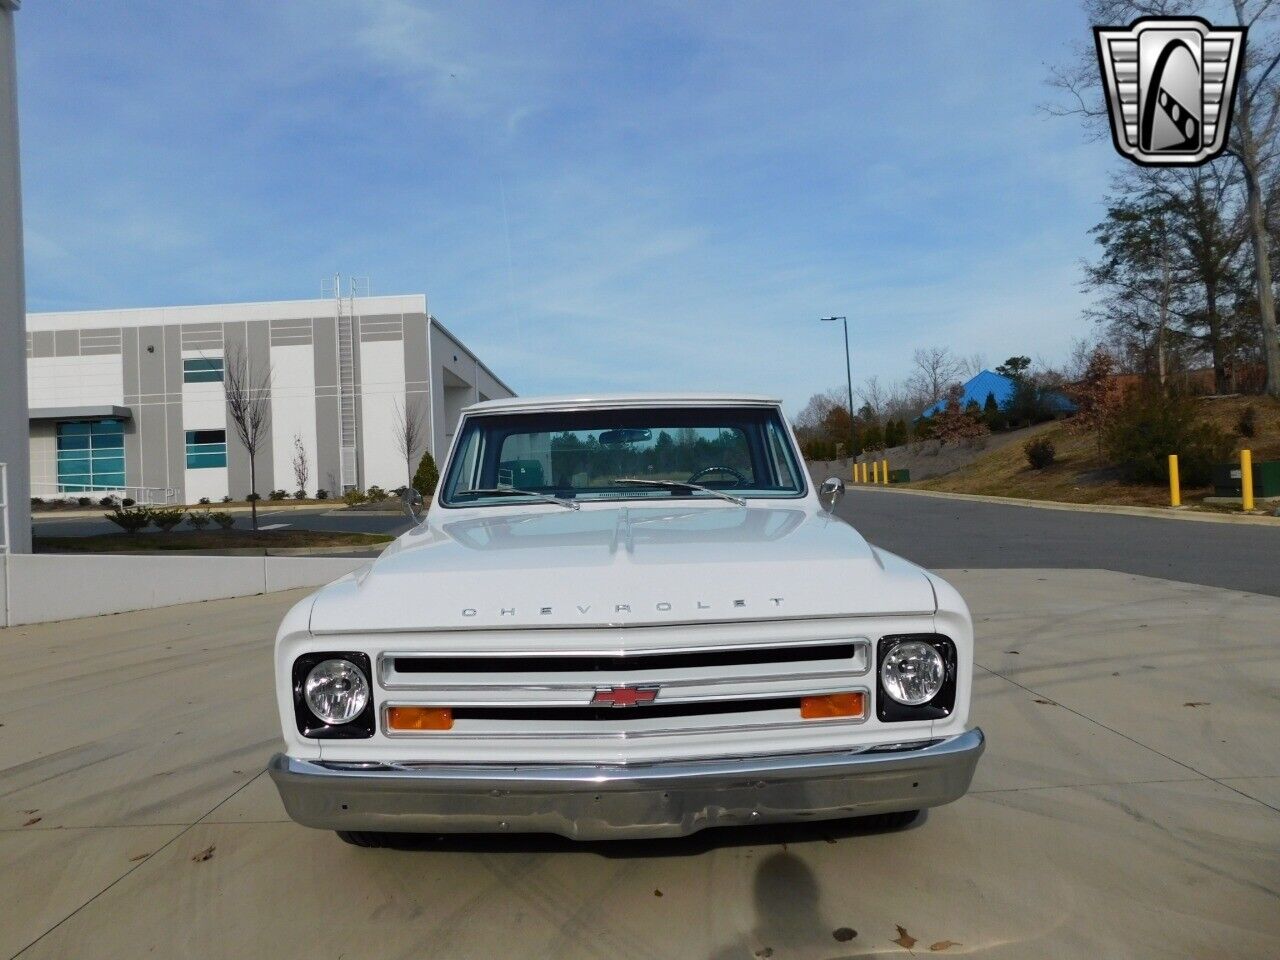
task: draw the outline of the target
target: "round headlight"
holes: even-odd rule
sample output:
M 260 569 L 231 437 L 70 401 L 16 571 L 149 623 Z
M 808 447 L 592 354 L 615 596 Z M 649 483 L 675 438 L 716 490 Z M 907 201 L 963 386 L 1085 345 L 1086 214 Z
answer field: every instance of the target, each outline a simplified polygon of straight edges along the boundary
M 936 648 L 930 644 L 919 641 L 902 641 L 892 647 L 883 660 L 880 670 L 881 683 L 888 696 L 899 703 L 910 706 L 920 706 L 935 697 L 941 689 L 946 677 L 946 670 L 944 660 Z
M 363 673 L 356 665 L 345 659 L 324 660 L 311 669 L 304 682 L 304 696 L 306 704 L 315 716 L 327 724 L 338 725 L 351 722 L 364 711 L 369 701 L 369 685 Z

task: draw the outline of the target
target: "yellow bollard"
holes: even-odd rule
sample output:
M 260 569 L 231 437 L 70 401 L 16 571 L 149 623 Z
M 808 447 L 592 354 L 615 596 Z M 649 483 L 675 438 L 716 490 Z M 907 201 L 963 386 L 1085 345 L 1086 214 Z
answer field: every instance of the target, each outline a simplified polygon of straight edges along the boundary
M 1178 461 L 1178 456 L 1175 454 L 1168 456 L 1168 466 L 1170 493 L 1170 503 L 1171 507 L 1177 507 L 1181 506 L 1180 484 Z
M 851 483 L 858 483 L 858 464 L 856 460 L 852 463 L 851 470 Z
M 861 482 L 865 484 L 868 483 L 868 464 L 864 461 L 861 466 Z
M 889 462 L 886 457 L 882 462 L 882 481 L 884 485 L 888 485 L 889 481 Z
M 873 461 L 872 466 L 872 483 L 877 484 L 879 483 L 879 461 Z
M 1242 509 L 1247 512 L 1254 510 L 1254 503 L 1251 450 L 1245 449 L 1240 453 L 1242 497 Z

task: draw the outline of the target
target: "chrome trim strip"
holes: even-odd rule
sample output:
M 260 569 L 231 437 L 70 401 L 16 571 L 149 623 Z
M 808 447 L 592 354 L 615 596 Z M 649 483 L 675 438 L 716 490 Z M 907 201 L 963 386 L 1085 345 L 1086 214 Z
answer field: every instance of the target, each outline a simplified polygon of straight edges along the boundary
M 710 687 L 731 684 L 751 684 L 848 679 L 863 677 L 869 672 L 869 668 L 860 670 L 850 670 L 724 677 L 667 679 L 657 678 L 638 679 L 634 676 L 618 677 L 611 674 L 598 674 L 598 679 L 558 683 L 489 682 L 410 684 L 382 685 L 385 690 L 420 690 L 424 692 L 489 690 L 496 691 L 576 691 L 591 693 L 602 687 L 659 686 L 664 689 L 686 687 Z M 505 700 L 495 701 L 491 705 L 549 705 L 551 701 L 531 701 Z M 820 695 L 816 692 L 804 691 L 803 695 Z M 683 702 L 670 697 L 663 702 Z M 480 705 L 479 700 L 466 705 Z M 706 697 L 697 699 L 714 699 Z
M 804 674 L 799 668 L 805 664 L 820 665 L 836 661 L 795 661 L 800 677 L 840 676 L 859 677 L 871 672 L 871 641 L 865 635 L 814 640 L 774 642 L 746 641 L 740 643 L 686 646 L 676 645 L 625 651 L 616 647 L 566 651 L 562 650 L 510 651 L 477 650 L 383 651 L 376 656 L 376 672 L 379 684 L 384 690 L 417 689 L 476 689 L 480 688 L 537 690 L 571 688 L 588 682 L 584 679 L 576 685 L 568 682 L 557 685 L 531 684 L 517 681 L 505 682 L 496 674 L 493 681 L 447 685 L 424 683 L 395 682 L 390 678 L 405 676 L 395 672 L 393 661 L 397 658 L 413 659 L 510 657 L 513 661 L 512 672 L 519 673 L 518 661 L 522 658 L 553 657 L 575 658 L 616 657 L 621 668 L 629 656 L 649 656 L 765 650 L 780 650 L 852 644 L 855 648 L 854 656 L 848 659 L 857 664 L 855 668 L 826 674 Z M 591 688 L 602 685 L 625 686 L 628 682 L 639 683 L 633 678 L 610 679 L 610 674 L 592 672 L 589 684 Z M 696 683 L 723 683 L 774 679 L 746 677 L 700 680 Z M 654 681 L 665 686 L 692 685 L 694 680 Z M 732 668 L 704 667 L 675 668 L 721 670 Z M 647 673 L 659 673 L 664 671 L 643 671 Z
M 620 722 L 633 719 L 644 720 L 643 708 L 637 708 L 633 716 L 611 721 L 577 721 L 583 725 L 573 732 L 552 730 L 470 731 L 459 732 L 456 728 L 446 731 L 392 731 L 387 724 L 387 712 L 391 707 L 408 706 L 448 706 L 441 704 L 384 702 L 381 708 L 381 733 L 390 738 L 448 737 L 451 741 L 482 740 L 576 740 L 584 743 L 624 741 L 683 735 L 721 734 L 735 732 L 768 732 L 791 729 L 842 726 L 854 727 L 866 722 L 870 714 L 871 696 L 867 687 L 844 687 L 826 693 L 859 692 L 863 693 L 863 712 L 861 716 L 820 719 L 802 719 L 753 723 L 748 720 L 714 726 L 680 726 L 641 730 L 609 730 L 592 732 L 586 728 L 594 724 Z M 552 704 L 505 701 L 496 703 L 468 703 L 460 706 L 535 708 Z M 767 693 L 752 697 L 744 695 L 741 699 L 769 699 L 777 694 Z M 802 694 L 806 696 L 821 696 L 826 694 L 817 692 Z M 591 704 L 570 704 L 570 706 L 587 706 Z M 547 721 L 567 724 L 572 721 L 551 721 Z M 741 718 L 745 714 L 731 714 Z

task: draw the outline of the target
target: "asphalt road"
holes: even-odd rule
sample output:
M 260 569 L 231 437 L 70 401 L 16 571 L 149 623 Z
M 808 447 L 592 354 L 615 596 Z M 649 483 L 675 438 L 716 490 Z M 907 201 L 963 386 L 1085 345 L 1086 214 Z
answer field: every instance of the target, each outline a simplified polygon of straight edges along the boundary
M 1052 568 L 1105 569 L 1280 597 L 1280 527 L 1056 510 L 850 488 L 837 511 L 871 542 L 928 568 Z

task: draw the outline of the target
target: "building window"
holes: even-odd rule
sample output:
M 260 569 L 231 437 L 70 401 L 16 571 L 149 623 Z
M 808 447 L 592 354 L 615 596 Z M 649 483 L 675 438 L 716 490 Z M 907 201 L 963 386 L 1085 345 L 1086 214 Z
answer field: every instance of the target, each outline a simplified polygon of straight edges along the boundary
M 202 358 L 183 359 L 183 378 L 186 383 L 222 382 L 224 378 L 224 360 L 220 358 Z
M 227 467 L 226 430 L 197 430 L 186 432 L 186 465 L 188 469 Z
M 119 490 L 125 486 L 123 423 L 119 420 L 108 419 L 99 421 L 63 422 L 57 424 L 57 467 L 58 487 L 60 492 L 87 492 L 95 490 Z

